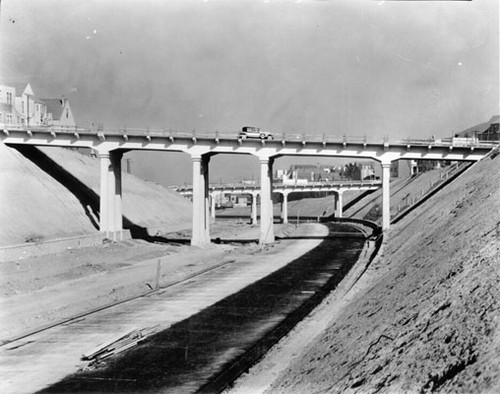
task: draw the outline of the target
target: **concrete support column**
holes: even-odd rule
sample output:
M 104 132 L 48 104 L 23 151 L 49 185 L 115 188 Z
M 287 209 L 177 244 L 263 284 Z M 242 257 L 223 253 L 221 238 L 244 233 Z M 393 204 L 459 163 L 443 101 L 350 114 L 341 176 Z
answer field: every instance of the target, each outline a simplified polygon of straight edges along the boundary
M 204 233 L 205 243 L 209 245 L 211 241 L 209 228 L 210 226 L 210 205 L 209 182 L 209 166 L 210 156 L 207 155 L 203 157 L 202 166 L 204 190 L 205 214 L 205 224 Z
M 387 163 L 382 163 L 382 230 L 387 230 L 390 226 L 390 173 L 391 163 L 389 162 Z
M 212 193 L 210 196 L 211 206 L 211 211 L 210 209 L 211 216 L 214 220 L 216 216 L 216 193 Z
M 288 198 L 289 192 L 282 192 L 283 197 L 281 215 L 283 224 L 284 223 L 288 223 Z
M 105 233 L 108 238 L 110 229 L 109 224 L 110 209 L 111 209 L 109 198 L 109 186 L 108 173 L 112 167 L 109 152 L 100 152 L 98 156 L 100 163 L 100 193 L 99 216 L 99 221 L 100 231 Z
M 210 243 L 209 226 L 209 204 L 208 181 L 208 170 L 209 156 L 196 155 L 192 156 L 193 170 L 193 220 L 191 245 L 198 246 L 203 246 Z
M 252 196 L 251 216 L 252 225 L 253 224 L 257 224 L 257 200 L 259 193 L 255 192 L 251 194 Z
M 105 233 L 106 237 L 116 241 L 123 240 L 122 199 L 121 164 L 123 152 L 102 152 L 98 154 L 100 162 L 100 206 L 99 210 L 100 220 L 100 231 Z
M 113 203 L 114 207 L 113 212 L 113 241 L 123 241 L 123 224 L 122 201 L 122 168 L 121 164 L 123 153 L 121 152 L 110 152 L 110 158 L 112 169 L 112 178 L 111 186 Z
M 335 217 L 338 218 L 342 218 L 343 216 L 343 191 L 338 191 L 336 195 L 335 212 Z
M 260 212 L 261 221 L 260 226 L 260 244 L 265 244 L 274 242 L 273 214 L 272 191 L 272 176 L 273 158 L 260 158 L 261 176 L 261 186 L 260 201 L 261 205 Z

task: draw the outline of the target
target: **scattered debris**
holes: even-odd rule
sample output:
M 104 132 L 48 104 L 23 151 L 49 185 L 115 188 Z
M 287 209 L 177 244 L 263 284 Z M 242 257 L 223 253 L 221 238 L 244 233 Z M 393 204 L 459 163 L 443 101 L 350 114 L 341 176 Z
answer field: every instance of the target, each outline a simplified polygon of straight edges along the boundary
M 142 329 L 135 329 L 119 336 L 117 338 L 100 345 L 88 352 L 82 355 L 81 359 L 85 361 L 92 361 L 97 362 L 122 352 L 136 345 L 147 337 L 159 331 L 159 325 L 156 326 Z

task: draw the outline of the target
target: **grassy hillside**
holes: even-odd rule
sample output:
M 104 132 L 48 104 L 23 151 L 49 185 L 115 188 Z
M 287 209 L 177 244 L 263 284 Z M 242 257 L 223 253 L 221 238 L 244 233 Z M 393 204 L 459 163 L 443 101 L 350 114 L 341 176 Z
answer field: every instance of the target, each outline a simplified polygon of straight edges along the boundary
M 303 393 L 308 392 L 349 393 L 401 392 L 422 393 L 429 392 L 500 393 L 500 299 L 498 291 L 500 278 L 500 155 L 477 163 L 449 186 L 440 191 L 390 229 L 386 235 L 382 251 L 364 276 L 354 289 L 355 296 L 339 316 L 279 378 L 269 391 L 273 393 Z

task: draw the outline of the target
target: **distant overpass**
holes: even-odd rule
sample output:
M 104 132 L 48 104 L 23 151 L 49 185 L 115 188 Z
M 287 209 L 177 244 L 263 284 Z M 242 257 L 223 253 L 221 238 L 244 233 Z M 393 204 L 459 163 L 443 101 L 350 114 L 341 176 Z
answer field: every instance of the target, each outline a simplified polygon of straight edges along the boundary
M 293 193 L 322 192 L 334 192 L 336 197 L 335 202 L 335 217 L 342 218 L 343 200 L 343 193 L 347 191 L 375 190 L 381 187 L 382 182 L 378 180 L 369 180 L 367 181 L 341 181 L 319 182 L 309 182 L 304 184 L 296 183 L 273 183 L 272 188 L 272 192 L 282 194 L 283 198 L 281 216 L 284 223 L 288 223 L 288 194 Z M 239 183 L 233 183 L 231 184 L 221 184 L 209 185 L 209 191 L 211 203 L 211 216 L 215 218 L 215 196 L 218 194 L 247 194 L 252 196 L 251 218 L 253 223 L 257 223 L 257 198 L 260 194 L 260 185 L 255 185 Z M 183 195 L 188 196 L 193 196 L 193 189 L 191 185 L 188 186 L 175 186 L 171 188 Z
M 121 161 L 123 153 L 134 150 L 183 152 L 191 156 L 193 176 L 193 227 L 191 243 L 196 246 L 210 243 L 209 226 L 209 163 L 212 156 L 219 154 L 243 154 L 256 156 L 260 164 L 261 231 L 260 240 L 262 244 L 274 242 L 272 194 L 272 183 L 273 163 L 276 158 L 287 156 L 335 157 L 346 157 L 360 159 L 374 159 L 382 164 L 382 229 L 388 229 L 390 224 L 389 178 L 391 162 L 401 159 L 427 160 L 478 161 L 486 155 L 497 145 L 489 143 L 466 143 L 454 144 L 452 140 L 418 139 L 407 139 L 399 141 L 379 140 L 369 138 L 325 135 L 317 136 L 290 134 L 277 135 L 274 140 L 238 139 L 236 133 L 220 133 L 176 132 L 171 130 L 115 128 L 96 130 L 84 128 L 44 127 L 21 127 L 1 124 L 0 141 L 9 145 L 27 144 L 31 145 L 82 148 L 89 148 L 96 151 L 100 161 L 101 184 L 100 189 L 100 230 L 112 239 L 120 239 L 122 235 L 122 212 Z

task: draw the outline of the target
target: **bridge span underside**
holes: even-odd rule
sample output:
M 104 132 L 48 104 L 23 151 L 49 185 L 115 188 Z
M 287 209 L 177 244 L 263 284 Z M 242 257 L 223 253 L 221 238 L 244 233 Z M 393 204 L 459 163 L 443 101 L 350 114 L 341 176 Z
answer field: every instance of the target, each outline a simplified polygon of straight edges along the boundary
M 366 140 L 349 140 L 345 138 L 337 140 L 316 139 L 288 140 L 284 137 L 280 140 L 242 140 L 218 134 L 211 136 L 203 136 L 185 133 L 152 132 L 147 130 L 107 130 L 98 132 L 86 129 L 28 128 L 4 127 L 0 135 L 0 142 L 13 145 L 24 144 L 39 146 L 49 146 L 83 148 L 90 148 L 97 152 L 100 162 L 100 231 L 113 240 L 121 240 L 123 230 L 122 213 L 121 161 L 124 152 L 133 150 L 185 152 L 191 156 L 193 172 L 192 192 L 193 200 L 193 224 L 191 244 L 201 246 L 211 243 L 209 229 L 210 211 L 209 168 L 210 157 L 217 154 L 241 154 L 252 155 L 258 158 L 260 165 L 260 200 L 261 204 L 260 243 L 264 244 L 274 242 L 272 193 L 273 189 L 272 173 L 274 160 L 281 156 L 342 157 L 372 159 L 382 164 L 382 227 L 384 231 L 390 227 L 390 188 L 389 183 L 391 162 L 400 159 L 467 161 L 477 161 L 489 153 L 493 147 L 490 143 L 459 146 L 438 141 L 370 142 Z

